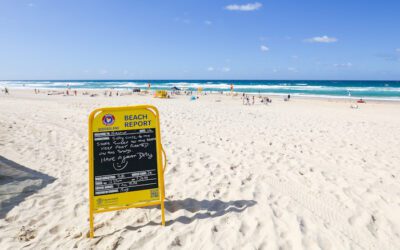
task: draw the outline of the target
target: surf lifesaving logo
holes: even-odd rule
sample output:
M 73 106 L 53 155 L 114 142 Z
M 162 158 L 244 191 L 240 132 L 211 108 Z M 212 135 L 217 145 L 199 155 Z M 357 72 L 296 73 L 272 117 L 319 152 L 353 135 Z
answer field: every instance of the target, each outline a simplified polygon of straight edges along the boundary
M 115 117 L 111 114 L 107 114 L 103 116 L 102 121 L 104 125 L 109 126 L 113 125 L 115 121 Z

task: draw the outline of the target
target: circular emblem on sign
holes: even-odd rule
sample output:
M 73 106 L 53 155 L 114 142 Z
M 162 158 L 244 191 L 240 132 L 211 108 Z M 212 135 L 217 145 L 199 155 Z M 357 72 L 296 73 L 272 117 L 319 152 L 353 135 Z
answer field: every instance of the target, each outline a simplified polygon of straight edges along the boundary
M 104 125 L 109 126 L 113 125 L 115 121 L 115 117 L 111 114 L 107 114 L 103 116 L 102 121 Z

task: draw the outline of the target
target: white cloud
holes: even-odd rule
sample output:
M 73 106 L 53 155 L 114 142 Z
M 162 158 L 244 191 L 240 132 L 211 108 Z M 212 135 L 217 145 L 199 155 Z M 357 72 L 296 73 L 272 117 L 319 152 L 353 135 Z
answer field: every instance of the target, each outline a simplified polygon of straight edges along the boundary
M 34 7 L 34 4 L 33 3 L 29 3 L 28 6 L 29 7 Z
M 399 53 L 400 53 L 400 48 L 397 48 L 395 51 Z
M 204 24 L 208 25 L 212 25 L 212 21 L 206 20 L 205 19 Z
M 254 2 L 256 3 L 251 3 L 240 5 L 234 4 L 225 6 L 225 9 L 232 11 L 254 11 L 260 9 L 262 6 L 262 4 L 258 2 Z
M 296 68 L 292 67 L 288 67 L 288 71 L 293 72 L 298 72 L 298 70 Z
M 345 63 L 337 64 L 334 64 L 334 67 L 341 68 L 349 68 L 353 66 L 353 64 L 349 62 Z
M 262 46 L 261 44 L 260 49 L 262 52 L 266 52 L 270 50 L 269 49 L 267 46 L 263 45 Z
M 338 41 L 338 39 L 334 37 L 329 37 L 325 35 L 326 36 L 316 37 L 310 38 L 305 40 L 306 42 L 317 43 L 333 43 Z
M 207 70 L 210 71 L 214 71 L 214 68 L 212 67 L 208 67 Z
M 228 67 L 224 67 L 220 70 L 223 72 L 228 72 L 232 70 Z
M 278 69 L 273 69 L 272 72 L 274 73 L 278 72 Z

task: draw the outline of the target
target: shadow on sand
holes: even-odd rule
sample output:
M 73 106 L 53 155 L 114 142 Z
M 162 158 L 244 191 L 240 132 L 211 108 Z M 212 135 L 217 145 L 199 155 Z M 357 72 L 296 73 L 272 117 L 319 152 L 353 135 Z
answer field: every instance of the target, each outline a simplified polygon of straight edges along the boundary
M 55 178 L 25 167 L 19 164 L 0 156 L 0 219 L 4 218 L 11 209 L 16 206 L 20 203 L 27 197 L 31 195 L 39 190 L 43 188 L 50 183 L 54 182 Z
M 168 212 L 173 213 L 179 210 L 186 210 L 194 214 L 191 216 L 180 216 L 172 220 L 166 221 L 167 226 L 174 224 L 175 222 L 179 222 L 185 224 L 191 223 L 196 220 L 206 219 L 219 217 L 231 212 L 236 213 L 242 212 L 246 209 L 255 205 L 257 201 L 251 200 L 243 200 L 231 201 L 225 202 L 217 199 L 213 200 L 197 200 L 190 198 L 183 200 L 169 201 L 165 201 L 165 208 Z M 146 226 L 155 225 L 159 226 L 161 224 L 152 221 L 147 224 L 135 227 L 131 226 L 127 226 L 126 229 L 131 230 L 137 230 L 141 228 Z

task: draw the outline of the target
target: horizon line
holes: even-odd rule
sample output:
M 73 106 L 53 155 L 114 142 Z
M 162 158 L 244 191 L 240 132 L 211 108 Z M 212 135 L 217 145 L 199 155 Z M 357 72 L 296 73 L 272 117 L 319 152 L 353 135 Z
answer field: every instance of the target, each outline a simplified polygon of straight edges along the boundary
M 88 78 L 86 79 L 0 79 L 0 81 L 86 81 L 90 80 L 99 81 L 158 81 L 162 80 L 167 81 L 389 81 L 400 82 L 400 79 L 396 80 L 391 79 L 387 80 L 378 79 L 380 80 L 366 79 L 182 79 L 165 78 L 151 79 L 104 79 Z

